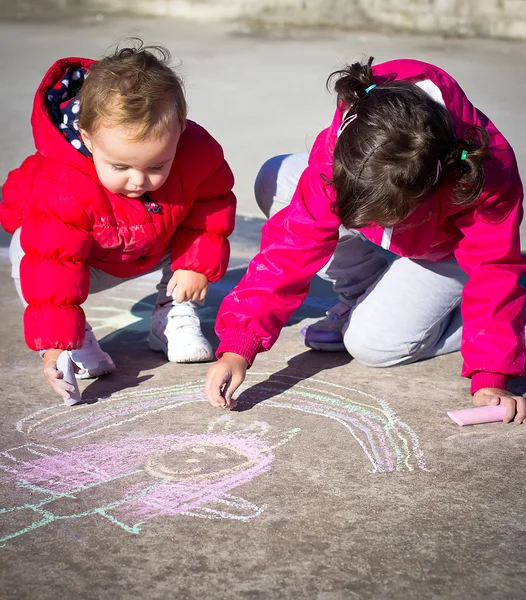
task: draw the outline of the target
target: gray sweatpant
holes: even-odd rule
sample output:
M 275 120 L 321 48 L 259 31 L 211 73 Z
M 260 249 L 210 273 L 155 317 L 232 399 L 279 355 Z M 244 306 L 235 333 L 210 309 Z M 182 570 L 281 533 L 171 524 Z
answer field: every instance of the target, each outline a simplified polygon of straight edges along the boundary
M 341 228 L 339 241 L 332 259 L 319 275 L 325 279 L 332 281 L 341 301 L 352 307 L 350 319 L 344 334 L 344 344 L 350 354 L 360 362 L 368 366 L 384 367 L 412 362 L 460 350 L 462 319 L 460 312 L 461 296 L 467 277 L 455 260 L 440 261 L 414 260 L 378 250 L 358 232 Z M 275 156 L 262 166 L 255 183 L 255 194 L 258 204 L 265 215 L 270 217 L 289 204 L 301 175 L 307 165 L 308 153 Z
M 20 242 L 20 236 L 21 228 L 15 231 L 12 237 L 9 250 L 9 255 L 11 263 L 11 275 L 14 281 L 16 289 L 20 298 L 26 307 L 27 304 L 22 295 L 20 280 L 20 264 L 24 254 Z M 95 268 L 90 267 L 90 283 L 89 294 L 97 293 L 114 287 L 132 278 L 126 279 L 115 277 Z M 150 272 L 162 269 L 162 276 L 160 282 L 156 285 L 158 293 L 157 303 L 162 304 L 171 301 L 172 297 L 167 297 L 166 292 L 167 286 L 170 279 L 173 274 L 169 254 Z

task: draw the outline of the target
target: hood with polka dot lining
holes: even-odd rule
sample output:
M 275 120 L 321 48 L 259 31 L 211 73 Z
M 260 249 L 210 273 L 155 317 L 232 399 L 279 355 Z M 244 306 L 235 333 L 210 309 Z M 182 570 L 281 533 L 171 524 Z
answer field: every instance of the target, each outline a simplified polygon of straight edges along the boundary
M 76 149 L 86 156 L 91 157 L 91 154 L 83 142 L 80 133 L 78 125 L 78 115 L 80 107 L 80 102 L 77 97 L 85 78 L 87 72 L 85 68 L 78 66 L 72 66 L 66 72 L 63 78 L 54 85 L 47 93 L 47 97 L 50 115 L 53 122 L 58 128 L 62 134 L 72 145 Z
M 58 158 L 63 162 L 79 167 L 96 176 L 90 153 L 82 142 L 78 129 L 77 116 L 79 106 L 77 97 L 88 69 L 95 61 L 84 58 L 68 58 L 57 61 L 47 73 L 41 83 L 35 96 L 31 121 L 35 143 L 37 151 L 49 158 Z

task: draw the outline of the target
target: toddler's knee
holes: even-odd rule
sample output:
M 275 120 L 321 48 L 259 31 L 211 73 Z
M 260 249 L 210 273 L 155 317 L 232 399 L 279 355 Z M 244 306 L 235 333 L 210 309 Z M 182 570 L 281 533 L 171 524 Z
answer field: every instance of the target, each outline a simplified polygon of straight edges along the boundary
M 366 328 L 354 328 L 349 326 L 344 337 L 344 345 L 351 356 L 360 363 L 368 367 L 383 368 L 413 361 L 408 353 L 408 346 L 402 343 L 393 344 L 389 342 Z
M 19 276 L 20 264 L 24 256 L 24 252 L 22 249 L 20 241 L 21 232 L 21 228 L 18 228 L 14 233 L 11 239 L 9 249 L 9 256 L 12 267 L 12 276 L 18 278 Z

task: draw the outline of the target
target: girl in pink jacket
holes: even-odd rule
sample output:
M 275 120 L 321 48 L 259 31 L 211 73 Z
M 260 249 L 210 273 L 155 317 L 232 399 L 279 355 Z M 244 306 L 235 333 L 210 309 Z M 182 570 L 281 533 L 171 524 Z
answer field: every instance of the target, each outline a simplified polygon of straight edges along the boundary
M 526 400 L 507 391 L 508 378 L 522 376 L 525 364 L 524 323 L 524 291 L 517 281 L 526 268 L 520 253 L 519 225 L 522 218 L 523 191 L 514 154 L 505 138 L 488 118 L 471 104 L 456 81 L 438 67 L 415 60 L 396 60 L 372 67 L 372 58 L 365 64 L 356 63 L 334 74 L 339 105 L 331 125 L 319 135 L 309 156 L 295 155 L 276 157 L 265 164 L 256 181 L 256 198 L 263 209 L 271 218 L 264 227 L 260 253 L 253 259 L 243 280 L 222 303 L 216 328 L 221 341 L 218 351 L 219 362 L 210 368 L 205 391 L 211 404 L 227 407 L 236 404 L 232 397 L 258 353 L 270 349 L 287 320 L 306 297 L 312 277 L 321 271 L 334 282 L 340 301 L 323 320 L 305 330 L 306 346 L 321 350 L 345 350 L 362 363 L 375 368 L 405 364 L 461 349 L 464 361 L 462 374 L 470 379 L 474 405 L 506 404 L 505 421 L 526 421 Z M 377 250 L 379 245 L 390 252 L 391 260 Z

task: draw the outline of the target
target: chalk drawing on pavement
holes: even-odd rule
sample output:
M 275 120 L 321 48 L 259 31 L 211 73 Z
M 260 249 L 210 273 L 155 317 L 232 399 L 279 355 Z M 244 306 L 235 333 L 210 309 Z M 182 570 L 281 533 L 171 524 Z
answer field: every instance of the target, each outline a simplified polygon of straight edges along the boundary
M 0 511 L 0 544 L 61 520 L 94 517 L 105 520 L 129 533 L 138 534 L 150 518 L 179 516 L 250 521 L 262 514 L 268 505 L 258 505 L 238 495 L 235 490 L 270 471 L 275 460 L 275 452 L 281 445 L 292 443 L 301 430 L 297 426 L 285 430 L 269 423 L 275 410 L 307 414 L 330 420 L 345 431 L 368 460 L 371 473 L 426 470 L 425 460 L 417 435 L 408 424 L 399 419 L 386 401 L 357 389 L 320 380 L 271 375 L 266 373 L 250 373 L 243 387 L 249 405 L 261 403 L 254 415 L 265 415 L 266 421 L 238 419 L 236 413 L 223 414 L 204 425 L 205 430 L 176 432 L 185 427 L 167 413 L 204 401 L 202 380 L 155 389 L 126 391 L 102 400 L 73 409 L 60 405 L 45 408 L 17 422 L 17 430 L 37 440 L 0 452 L 0 488 L 6 501 Z M 159 423 L 159 435 L 139 435 L 145 418 Z

